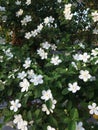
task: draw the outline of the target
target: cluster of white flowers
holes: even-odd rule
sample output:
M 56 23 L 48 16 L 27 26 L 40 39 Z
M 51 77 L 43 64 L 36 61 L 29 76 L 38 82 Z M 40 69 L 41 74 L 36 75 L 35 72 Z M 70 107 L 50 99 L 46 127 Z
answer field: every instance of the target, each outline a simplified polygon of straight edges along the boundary
M 26 15 L 23 19 L 22 21 L 21 19 L 21 24 L 26 26 L 28 22 L 31 22 L 32 20 L 31 15 Z
M 53 25 L 54 19 L 51 15 L 50 17 L 46 17 L 44 20 L 44 22 L 39 24 L 37 27 L 38 28 L 33 31 L 25 33 L 25 37 L 26 39 L 30 39 L 32 37 L 36 37 L 42 30 L 44 26 L 52 27 L 51 26 L 52 23 Z
M 17 99 L 14 101 L 15 100 L 10 101 L 11 107 L 10 105 L 10 110 L 14 110 L 12 111 L 17 112 L 19 110 L 17 109 L 21 107 L 21 103 L 19 103 L 19 99 Z
M 71 20 L 73 16 L 73 13 L 72 15 L 71 10 L 72 4 L 65 4 L 65 7 L 63 12 L 64 14 L 64 18 L 65 16 L 66 20 Z
M 73 55 L 74 60 L 79 61 L 83 61 L 84 63 L 88 62 L 88 61 L 90 57 L 91 56 L 87 53 L 85 52 L 82 54 L 77 54 Z
M 85 128 L 83 128 L 83 123 L 82 122 L 78 122 L 77 124 L 76 122 L 76 130 L 85 130 Z
M 98 22 L 98 12 L 96 11 L 95 11 L 91 13 L 93 21 L 96 22 Z
M 56 129 L 48 125 L 47 128 L 47 130 L 56 130 Z
M 54 100 L 50 89 L 47 90 L 43 90 L 42 93 L 41 99 L 45 101 L 46 102 L 49 100 L 51 100 L 51 104 L 52 104 L 50 108 L 48 108 L 46 104 L 43 104 L 42 106 L 42 110 L 44 113 L 45 111 L 48 116 L 51 112 L 52 114 L 54 109 L 55 109 L 55 105 L 57 102 L 55 99 Z
M 14 118 L 13 123 L 17 125 L 17 127 L 16 125 L 17 129 L 22 130 L 28 130 L 28 126 L 27 128 L 28 122 L 22 119 L 22 115 L 18 114 L 19 115 L 15 115 Z
M 36 85 L 44 83 L 43 82 L 43 76 L 39 74 L 40 75 L 35 74 L 33 70 L 28 70 L 27 73 L 24 71 L 23 70 L 20 74 L 19 72 L 17 78 L 21 79 L 22 80 L 24 81 L 20 82 L 19 86 L 22 88 L 21 91 L 21 92 L 28 91 L 28 89 L 30 85 L 29 81 L 26 79 L 26 75 L 30 81 L 30 82 L 34 84 L 34 86 L 38 86 Z
M 74 84 L 69 83 L 68 86 L 69 86 L 68 90 L 71 91 L 73 92 L 71 93 L 76 93 L 79 89 L 80 91 L 80 85 L 79 87 L 77 82 L 72 83 Z
M 91 111 L 88 112 L 92 115 L 93 114 L 98 115 L 98 107 L 96 103 L 92 103 L 91 105 L 88 105 L 88 109 Z
M 55 49 L 57 48 L 55 44 L 52 45 L 50 44 L 46 41 L 47 42 L 44 42 L 41 44 L 42 48 L 40 48 L 37 50 L 37 54 L 41 57 L 42 61 L 43 59 L 47 59 L 48 58 L 48 54 L 44 49 L 48 50 L 51 46 L 52 51 L 53 50 L 57 50 Z M 51 58 L 50 64 L 51 63 L 54 65 L 59 65 L 62 61 L 59 57 L 58 55 L 53 55 Z

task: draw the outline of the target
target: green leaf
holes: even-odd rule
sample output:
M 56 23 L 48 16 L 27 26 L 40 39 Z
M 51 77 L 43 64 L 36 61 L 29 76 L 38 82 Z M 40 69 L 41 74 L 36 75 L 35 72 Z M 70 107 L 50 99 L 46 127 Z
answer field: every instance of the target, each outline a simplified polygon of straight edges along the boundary
M 62 92 L 63 95 L 65 95 L 69 93 L 68 88 L 65 88 Z
M 74 121 L 70 121 L 68 125 L 68 130 L 76 130 L 76 122 Z
M 75 108 L 73 108 L 70 113 L 71 119 L 75 121 L 79 118 L 78 110 Z
M 4 89 L 4 85 L 1 81 L 0 83 L 0 91 L 3 91 Z
M 27 112 L 27 117 L 30 122 L 32 119 L 32 112 L 30 111 Z

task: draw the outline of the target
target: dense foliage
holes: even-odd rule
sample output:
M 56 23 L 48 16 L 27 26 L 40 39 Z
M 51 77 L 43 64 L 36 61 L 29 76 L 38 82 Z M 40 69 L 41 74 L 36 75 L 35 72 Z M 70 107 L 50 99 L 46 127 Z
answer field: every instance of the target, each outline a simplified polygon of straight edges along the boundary
M 91 0 L 89 2 L 80 0 L 13 0 L 0 0 L 0 93 L 1 91 L 0 98 L 1 105 L 0 112 L 0 117 L 4 120 L 1 126 L 5 124 L 9 125 L 14 128 L 21 130 L 86 130 L 90 130 L 92 129 L 97 130 L 98 126 L 98 121 L 97 123 L 98 115 L 98 54 L 98 1 L 96 0 L 95 1 Z

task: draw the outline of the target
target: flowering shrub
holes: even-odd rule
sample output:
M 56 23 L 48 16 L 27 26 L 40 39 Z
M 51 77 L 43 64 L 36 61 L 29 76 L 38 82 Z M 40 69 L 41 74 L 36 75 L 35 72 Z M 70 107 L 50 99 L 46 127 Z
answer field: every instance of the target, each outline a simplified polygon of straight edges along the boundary
M 1 126 L 5 123 L 12 121 L 11 126 L 20 130 L 86 130 L 90 130 L 92 129 L 97 130 L 98 124 L 97 120 L 98 118 L 98 99 L 97 95 L 98 85 L 98 49 L 97 45 L 98 39 L 98 11 L 96 10 L 97 2 L 92 1 L 88 3 L 83 1 L 61 0 L 56 0 L 52 1 L 48 0 L 43 0 L 39 1 L 35 0 L 5 0 L 7 1 L 1 0 L 0 13 L 0 21 L 1 25 L 0 28 L 1 32 L 0 43 L 0 87 L 1 94 L 0 95 L 0 100 L 1 104 L 0 113 L 1 118 L 4 118 L 4 123 L 2 123 Z M 6 104 L 2 106 L 3 103 Z

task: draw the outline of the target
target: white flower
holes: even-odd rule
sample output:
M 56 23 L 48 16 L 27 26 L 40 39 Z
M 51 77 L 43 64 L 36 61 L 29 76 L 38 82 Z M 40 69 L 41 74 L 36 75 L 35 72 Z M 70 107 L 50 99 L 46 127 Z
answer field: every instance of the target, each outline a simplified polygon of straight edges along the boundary
M 26 3 L 26 5 L 30 5 L 31 4 L 31 0 L 27 0 Z
M 52 57 L 50 62 L 55 65 L 58 65 L 62 62 L 60 58 L 59 60 L 59 56 L 54 56 Z
M 81 122 L 77 123 L 76 124 L 76 130 L 85 130 L 83 127 L 83 123 Z
M 39 85 L 37 84 L 42 84 L 43 82 L 43 78 L 42 80 L 43 76 L 41 75 L 35 75 L 31 78 L 30 82 L 34 83 L 35 86 Z
M 6 49 L 8 50 L 3 49 L 3 51 L 8 58 L 9 59 L 13 58 L 13 55 L 10 48 Z
M 54 50 L 56 50 L 57 47 L 54 43 L 52 46 L 51 44 L 51 49 Z
M 90 109 L 89 113 L 92 114 L 98 115 L 98 107 L 96 103 L 92 103 L 92 105 L 88 105 L 89 110 Z
M 98 21 L 98 12 L 96 11 L 91 13 L 93 21 L 96 22 Z
M 47 130 L 56 130 L 56 129 L 48 125 L 47 128 Z
M 73 92 L 71 93 L 76 93 L 79 89 L 80 91 L 80 86 L 78 86 L 77 82 L 72 83 L 74 84 L 69 83 L 68 86 L 69 86 L 68 90 L 71 91 Z
M 92 31 L 94 32 L 92 33 L 97 35 L 98 33 L 98 29 L 96 28 Z
M 51 45 L 46 41 L 47 42 L 42 43 L 42 48 L 49 50 L 47 49 L 49 49 Z
M 32 21 L 32 19 L 30 15 L 26 15 L 23 20 L 21 20 L 22 25 L 27 25 L 28 22 Z
M 44 20 L 44 24 L 46 25 L 50 25 L 49 24 L 54 22 L 54 19 L 51 15 L 50 17 L 46 17 Z
M 25 63 L 23 65 L 24 68 L 26 69 L 30 67 L 31 63 L 31 61 L 29 57 L 25 60 Z
M 78 70 L 78 68 L 75 62 L 71 62 L 72 66 L 77 70 Z
M 63 12 L 65 17 L 67 20 L 71 20 L 73 16 L 73 14 L 71 12 L 71 8 L 72 4 L 65 4 L 65 8 Z
M 29 70 L 27 71 L 28 75 L 28 79 L 32 79 L 35 75 L 33 70 Z
M 14 100 L 16 101 L 13 100 L 9 102 L 11 103 L 10 110 L 13 110 L 15 112 L 19 110 L 17 109 L 21 107 L 21 104 L 20 104 L 18 99 Z
M 94 48 L 96 49 L 92 49 L 92 51 L 91 55 L 96 56 L 98 55 L 98 48 Z
M 82 55 L 81 53 L 80 56 L 80 60 L 81 60 L 86 63 L 90 57 L 91 56 L 86 53 L 86 52 Z
M 79 78 L 83 80 L 85 82 L 89 81 L 87 80 L 91 78 L 91 75 L 90 75 L 88 70 L 81 70 L 80 73 Z
M 16 16 L 18 17 L 22 15 L 23 13 L 23 9 L 18 9 L 20 10 L 16 12 Z
M 48 116 L 50 114 L 50 112 L 47 107 L 46 104 L 43 104 L 42 106 L 42 110 L 44 113 L 45 111 Z
M 30 39 L 32 35 L 29 31 L 28 33 L 25 33 L 25 37 L 26 39 Z
M 21 5 L 21 1 L 18 0 L 14 3 L 17 5 Z
M 77 54 L 73 55 L 74 60 L 79 61 L 81 60 L 81 54 Z
M 28 122 L 24 120 L 22 120 L 17 124 L 17 128 L 21 130 L 28 130 L 28 127 L 27 129 Z
M 22 119 L 22 115 L 19 114 L 14 116 L 14 121 L 13 119 L 14 124 L 15 124 L 19 123 Z
M 61 0 L 57 0 L 58 3 L 61 3 L 63 1 Z
M 46 52 L 41 48 L 37 50 L 37 54 L 42 58 L 40 59 L 47 59 L 47 57 L 48 53 Z
M 30 84 L 27 79 L 23 79 L 23 82 L 20 82 L 19 85 L 22 89 L 21 88 L 21 92 L 27 91 L 25 92 L 27 92 L 29 88 Z
M 40 33 L 43 28 L 43 25 L 41 24 L 37 26 L 37 32 Z
M 52 114 L 54 109 L 55 109 L 55 104 L 58 102 L 54 99 L 51 99 L 52 104 L 51 107 L 52 108 L 48 108 L 45 103 L 44 105 L 43 103 L 42 108 L 42 110 L 44 113 L 45 111 L 48 116 L 51 112 Z
M 50 89 L 46 90 L 43 90 L 42 93 L 41 99 L 47 101 L 50 99 L 52 99 L 52 94 Z
M 24 79 L 27 75 L 28 74 L 24 72 L 26 71 L 22 71 L 20 74 L 19 72 L 17 78 L 22 79 Z

